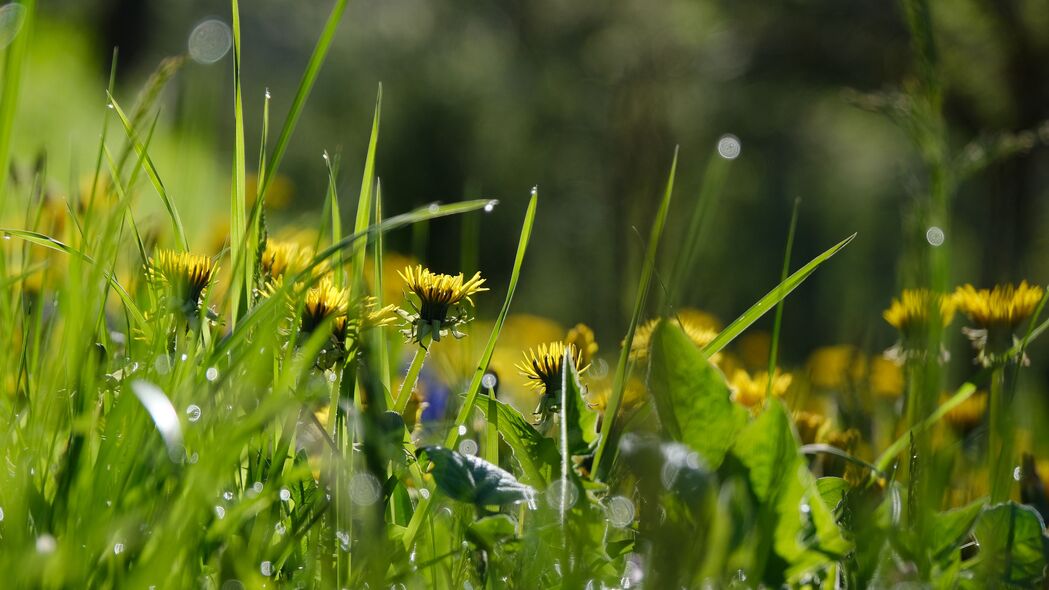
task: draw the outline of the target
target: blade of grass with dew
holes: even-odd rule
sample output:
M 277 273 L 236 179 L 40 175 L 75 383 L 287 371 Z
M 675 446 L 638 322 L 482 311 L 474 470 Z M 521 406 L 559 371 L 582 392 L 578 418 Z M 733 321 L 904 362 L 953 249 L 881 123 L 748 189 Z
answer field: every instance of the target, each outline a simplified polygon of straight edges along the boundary
M 777 364 L 779 337 L 781 329 L 784 301 L 782 298 L 776 305 L 773 328 L 770 343 L 769 359 L 767 372 L 768 376 L 766 387 L 766 399 L 771 399 L 772 395 L 773 378 Z M 789 272 L 791 256 L 800 207 L 800 198 L 796 198 L 794 202 L 788 233 L 780 279 L 781 283 L 787 279 Z
M 330 214 L 331 239 L 333 244 L 339 242 L 342 238 L 342 216 L 337 191 L 337 176 L 340 157 L 337 152 L 333 158 L 328 152 L 324 150 L 323 155 L 328 178 L 328 185 L 326 199 L 328 204 L 327 208 Z M 344 286 L 344 257 L 342 252 L 338 252 L 335 256 L 335 267 L 338 271 L 334 273 L 336 285 L 340 288 Z
M 370 225 L 372 216 L 371 209 L 373 197 L 373 188 L 375 184 L 375 158 L 381 117 L 382 87 L 381 82 L 378 87 L 375 106 L 358 202 L 354 231 L 359 232 L 363 231 Z M 367 244 L 362 242 L 354 246 L 352 250 L 352 264 L 353 274 L 351 286 L 351 295 L 356 296 L 361 294 L 359 290 L 363 284 Z
M 264 194 L 282 160 L 293 132 L 332 43 L 339 23 L 348 4 L 348 0 L 336 0 L 328 19 L 311 55 L 298 87 L 294 99 L 275 146 L 274 152 L 266 168 L 264 177 L 260 184 L 259 194 Z
M 152 160 L 143 146 L 138 140 L 134 129 L 119 104 L 112 95 L 107 93 L 111 104 L 122 124 L 129 141 L 133 144 L 145 170 L 162 201 L 169 215 L 179 247 L 184 251 L 188 251 L 188 242 L 182 222 L 176 207 L 168 194 Z
M 460 427 L 464 426 L 471 413 L 481 386 L 481 382 L 490 362 L 500 333 L 507 316 L 518 281 L 529 241 L 537 207 L 538 190 L 533 188 L 522 226 L 518 247 L 503 305 L 490 333 L 489 338 L 470 383 L 462 406 L 444 441 L 444 447 L 454 449 L 460 435 Z M 433 492 L 418 504 L 403 538 L 405 547 L 410 550 L 426 516 L 433 497 Z M 490 200 L 485 207 L 492 205 Z
M 703 352 L 709 357 L 723 349 L 730 342 L 742 332 L 756 321 L 803 282 L 823 263 L 851 242 L 858 235 L 854 233 L 840 242 L 816 257 L 777 286 L 718 334 L 716 338 L 703 348 Z
M 105 149 L 108 132 L 109 122 L 109 113 L 110 109 L 106 108 L 103 112 L 102 126 L 96 158 L 91 187 L 89 192 L 87 209 L 90 213 L 93 209 L 99 181 L 102 169 L 103 155 Z M 111 61 L 111 65 L 109 81 L 107 88 L 108 93 L 112 95 L 115 91 L 116 72 L 118 60 L 118 48 L 114 47 Z M 79 196 L 82 200 L 83 195 Z
M 640 318 L 644 310 L 655 267 L 656 254 L 668 213 L 674 186 L 679 151 L 676 146 L 662 199 L 653 223 L 635 298 L 635 303 L 624 341 L 626 345 L 622 347 L 616 368 L 611 395 L 605 407 L 600 434 L 594 456 L 595 479 L 602 480 L 607 473 L 616 450 L 613 445 L 611 455 L 605 455 L 614 435 L 614 423 L 621 405 L 629 370 L 629 353 Z
M 241 75 L 241 44 L 239 0 L 231 0 L 233 60 L 234 106 L 234 120 L 235 136 L 230 208 L 230 255 L 233 267 L 233 279 L 230 286 L 230 325 L 233 329 L 241 314 L 241 306 L 248 308 L 250 294 L 254 283 L 255 253 L 256 244 L 244 239 L 246 222 L 246 156 Z
M 36 0 L 26 0 L 20 3 L 24 10 L 24 18 L 22 28 L 6 51 L 5 56 L 2 91 L 0 89 L 0 216 L 2 216 L 6 207 L 7 193 L 9 185 L 11 140 L 20 93 L 22 74 L 27 58 L 29 39 L 35 17 Z

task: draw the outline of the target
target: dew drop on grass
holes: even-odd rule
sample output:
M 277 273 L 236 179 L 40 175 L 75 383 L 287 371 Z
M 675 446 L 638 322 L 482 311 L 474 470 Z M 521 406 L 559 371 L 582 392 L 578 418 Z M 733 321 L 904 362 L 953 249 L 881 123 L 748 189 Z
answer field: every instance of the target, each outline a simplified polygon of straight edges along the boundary
M 257 494 L 261 494 L 264 488 L 264 484 L 259 481 L 255 481 L 252 486 L 252 490 Z
M 291 491 L 286 488 L 282 488 L 279 493 L 281 501 L 287 502 L 291 500 Z
M 551 483 L 546 492 L 548 505 L 556 509 L 560 508 L 563 502 L 565 510 L 571 509 L 577 501 L 579 496 L 579 492 L 578 488 L 573 482 L 559 479 Z
M 741 144 L 739 139 L 735 135 L 727 134 L 719 138 L 717 145 L 718 154 L 723 158 L 729 160 L 734 160 L 741 154 Z
M 185 411 L 187 418 L 189 422 L 194 423 L 198 421 L 201 417 L 202 411 L 200 407 L 195 404 L 192 404 L 187 407 Z
M 498 383 L 498 379 L 494 373 L 488 372 L 482 378 L 482 386 L 488 389 L 494 389 Z
M 344 531 L 337 531 L 336 536 L 340 544 L 341 549 L 344 551 L 348 551 L 350 547 L 350 538 L 348 533 Z
M 457 430 L 460 437 L 461 436 L 465 436 L 467 432 L 467 429 L 465 425 L 460 425 Z
M 205 375 L 206 379 L 210 382 L 214 382 L 218 379 L 219 373 L 218 369 L 214 367 L 210 367 L 206 370 Z
M 223 58 L 229 51 L 232 45 L 232 34 L 229 26 L 221 20 L 215 19 L 209 19 L 201 22 L 191 31 L 188 41 L 188 51 L 191 59 L 201 64 L 212 64 Z
M 610 524 L 618 528 L 625 528 L 633 523 L 635 515 L 635 508 L 633 503 L 630 499 L 623 496 L 615 496 L 609 502 L 607 508 L 607 516 Z
M 1013 472 L 1013 477 L 1015 481 L 1020 481 L 1022 477 L 1022 471 L 1020 466 L 1015 466 Z
M 0 521 L 1 523 L 4 519 L 4 512 L 2 508 L 0 508 Z
M 466 455 L 476 455 L 478 451 L 478 444 L 474 440 L 470 439 L 465 439 L 459 443 L 459 452 Z
M 25 7 L 19 3 L 9 3 L 0 8 L 0 49 L 7 47 L 19 33 L 24 23 L 26 11 Z
M 493 211 L 498 202 L 497 200 L 491 200 L 486 203 L 484 207 L 484 211 L 489 213 Z
M 419 493 L 422 498 L 427 499 L 430 497 L 430 493 L 429 489 L 425 488 L 419 488 Z
M 36 538 L 36 549 L 39 554 L 49 554 L 54 552 L 57 546 L 56 539 L 51 535 L 46 533 Z
M 218 519 L 223 519 L 225 515 L 225 508 L 221 506 L 215 506 L 214 509 L 216 515 Z
M 275 533 L 278 536 L 286 534 L 286 529 L 285 525 L 281 522 L 277 522 L 274 527 Z
M 263 561 L 260 565 L 260 571 L 263 576 L 268 577 L 272 575 L 272 563 L 269 561 Z
M 926 234 L 926 239 L 928 243 L 934 247 L 939 247 L 945 242 L 945 235 L 943 230 L 935 225 L 927 229 Z
M 124 552 L 125 548 L 125 544 L 119 542 L 114 544 L 113 551 L 115 555 L 118 555 Z
M 154 368 L 158 374 L 165 375 L 169 373 L 171 369 L 171 362 L 168 356 L 164 354 L 157 356 L 154 361 Z
M 225 491 L 222 495 L 223 499 L 227 501 L 232 501 L 234 494 L 230 491 Z
M 379 500 L 382 492 L 381 486 L 373 475 L 361 472 L 355 474 L 350 478 L 349 485 L 349 492 L 352 503 L 362 506 L 368 506 L 373 504 Z
M 428 212 L 436 214 L 439 210 L 439 205 L 436 203 L 431 203 L 428 208 Z

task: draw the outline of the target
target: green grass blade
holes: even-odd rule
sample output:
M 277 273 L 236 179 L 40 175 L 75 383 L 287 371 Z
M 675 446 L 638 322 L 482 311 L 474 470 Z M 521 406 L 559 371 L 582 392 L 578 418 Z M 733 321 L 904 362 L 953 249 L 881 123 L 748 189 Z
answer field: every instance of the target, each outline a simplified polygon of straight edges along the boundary
M 823 263 L 847 245 L 855 238 L 857 234 L 852 234 L 815 258 L 778 285 L 722 331 L 716 338 L 703 348 L 703 352 L 709 357 L 723 349 L 726 345 L 788 295 L 803 282 Z
M 274 153 L 267 166 L 264 178 L 260 184 L 260 194 L 265 194 L 268 185 L 279 166 L 300 116 L 333 40 L 339 23 L 349 0 L 336 0 L 322 33 L 307 64 L 288 115 L 283 126 L 275 147 Z
M 373 197 L 373 187 L 375 183 L 375 159 L 381 115 L 382 91 L 381 83 L 378 88 L 371 130 L 363 174 L 354 229 L 355 232 L 360 232 L 366 229 L 371 222 L 371 209 Z M 352 266 L 354 276 L 351 285 L 351 292 L 356 294 L 363 283 L 366 250 L 364 242 L 353 247 Z
M 624 341 L 628 344 L 622 348 L 616 368 L 611 394 L 604 413 L 600 435 L 594 457 L 595 477 L 601 479 L 608 473 L 615 451 L 613 444 L 612 455 L 605 455 L 613 435 L 614 423 L 621 405 L 629 370 L 629 350 L 646 303 L 655 268 L 656 255 L 669 209 L 675 180 L 679 149 L 675 148 L 674 156 L 661 202 L 652 226 L 646 251 L 640 279 L 638 284 L 633 311 Z
M 326 150 L 323 155 L 326 167 L 328 178 L 327 201 L 331 219 L 331 235 L 332 243 L 338 243 L 342 238 L 342 229 L 341 212 L 337 192 L 337 178 L 340 155 L 330 156 Z M 344 257 L 341 251 L 335 255 L 335 268 L 339 270 L 334 273 L 336 283 L 339 287 L 343 287 L 343 265 Z
M 28 42 L 35 17 L 35 0 L 26 0 L 20 3 L 25 9 L 22 29 L 7 49 L 5 57 L 2 89 L 0 89 L 0 215 L 4 214 L 7 192 L 9 185 L 11 140 L 20 93 L 22 74 L 28 50 Z
M 111 106 L 117 114 L 124 128 L 126 135 L 140 157 L 140 161 L 162 201 L 169 215 L 179 247 L 184 251 L 188 251 L 188 242 L 182 222 L 176 207 L 170 198 L 152 160 L 143 146 L 137 139 L 137 135 L 129 120 L 110 92 L 109 97 Z
M 234 327 L 241 313 L 241 305 L 247 306 L 246 298 L 250 293 L 254 283 L 254 265 L 256 242 L 245 240 L 246 224 L 246 156 L 241 75 L 241 46 L 239 0 L 231 0 L 233 49 L 234 117 L 235 137 L 230 209 L 230 257 L 233 267 L 233 279 L 231 284 L 230 299 L 231 310 L 230 317 L 231 327 Z
M 769 362 L 767 371 L 769 375 L 766 392 L 766 399 L 771 399 L 772 393 L 773 377 L 777 363 L 779 337 L 781 329 L 784 302 L 782 298 L 776 305 L 774 321 L 770 343 Z M 795 199 L 788 233 L 780 279 L 781 283 L 787 279 L 789 272 L 791 256 L 800 207 L 800 199 Z

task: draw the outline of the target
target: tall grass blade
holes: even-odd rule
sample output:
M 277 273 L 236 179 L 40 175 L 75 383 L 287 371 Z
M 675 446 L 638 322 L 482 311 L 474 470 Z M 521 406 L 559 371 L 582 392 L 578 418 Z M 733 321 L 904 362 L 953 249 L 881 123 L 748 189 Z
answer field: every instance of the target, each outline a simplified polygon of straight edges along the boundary
M 231 310 L 230 315 L 231 328 L 235 326 L 240 315 L 242 306 L 246 309 L 253 285 L 257 242 L 245 240 L 246 224 L 246 157 L 241 72 L 241 42 L 239 0 L 231 0 L 233 51 L 234 119 L 235 136 L 230 209 L 230 258 L 232 262 L 234 279 L 231 284 L 230 299 Z
M 766 399 L 771 399 L 772 393 L 773 377 L 777 364 L 779 338 L 781 329 L 783 310 L 785 299 L 781 299 L 776 305 L 773 328 L 770 343 L 769 361 L 767 373 L 769 377 L 766 388 Z M 781 284 L 788 278 L 791 256 L 800 207 L 800 198 L 794 200 L 794 203 L 788 233 L 780 279 Z

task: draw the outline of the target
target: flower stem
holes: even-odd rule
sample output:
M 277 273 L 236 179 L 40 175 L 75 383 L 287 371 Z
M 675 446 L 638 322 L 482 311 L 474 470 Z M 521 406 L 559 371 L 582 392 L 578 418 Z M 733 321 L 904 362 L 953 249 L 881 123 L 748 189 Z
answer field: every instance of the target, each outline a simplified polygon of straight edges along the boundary
M 998 366 L 992 371 L 990 389 L 990 427 L 989 446 L 987 456 L 988 465 L 991 476 L 991 502 L 996 503 L 1006 501 L 1010 496 L 1012 474 L 1015 463 L 1013 456 L 1013 441 L 1012 422 L 1009 410 L 1011 396 L 1005 385 L 1005 374 L 1004 367 Z
M 428 347 L 431 342 L 431 336 L 424 336 L 420 341 L 410 366 L 406 374 L 395 402 L 394 410 L 399 414 L 403 415 L 415 386 L 420 372 L 428 353 Z

